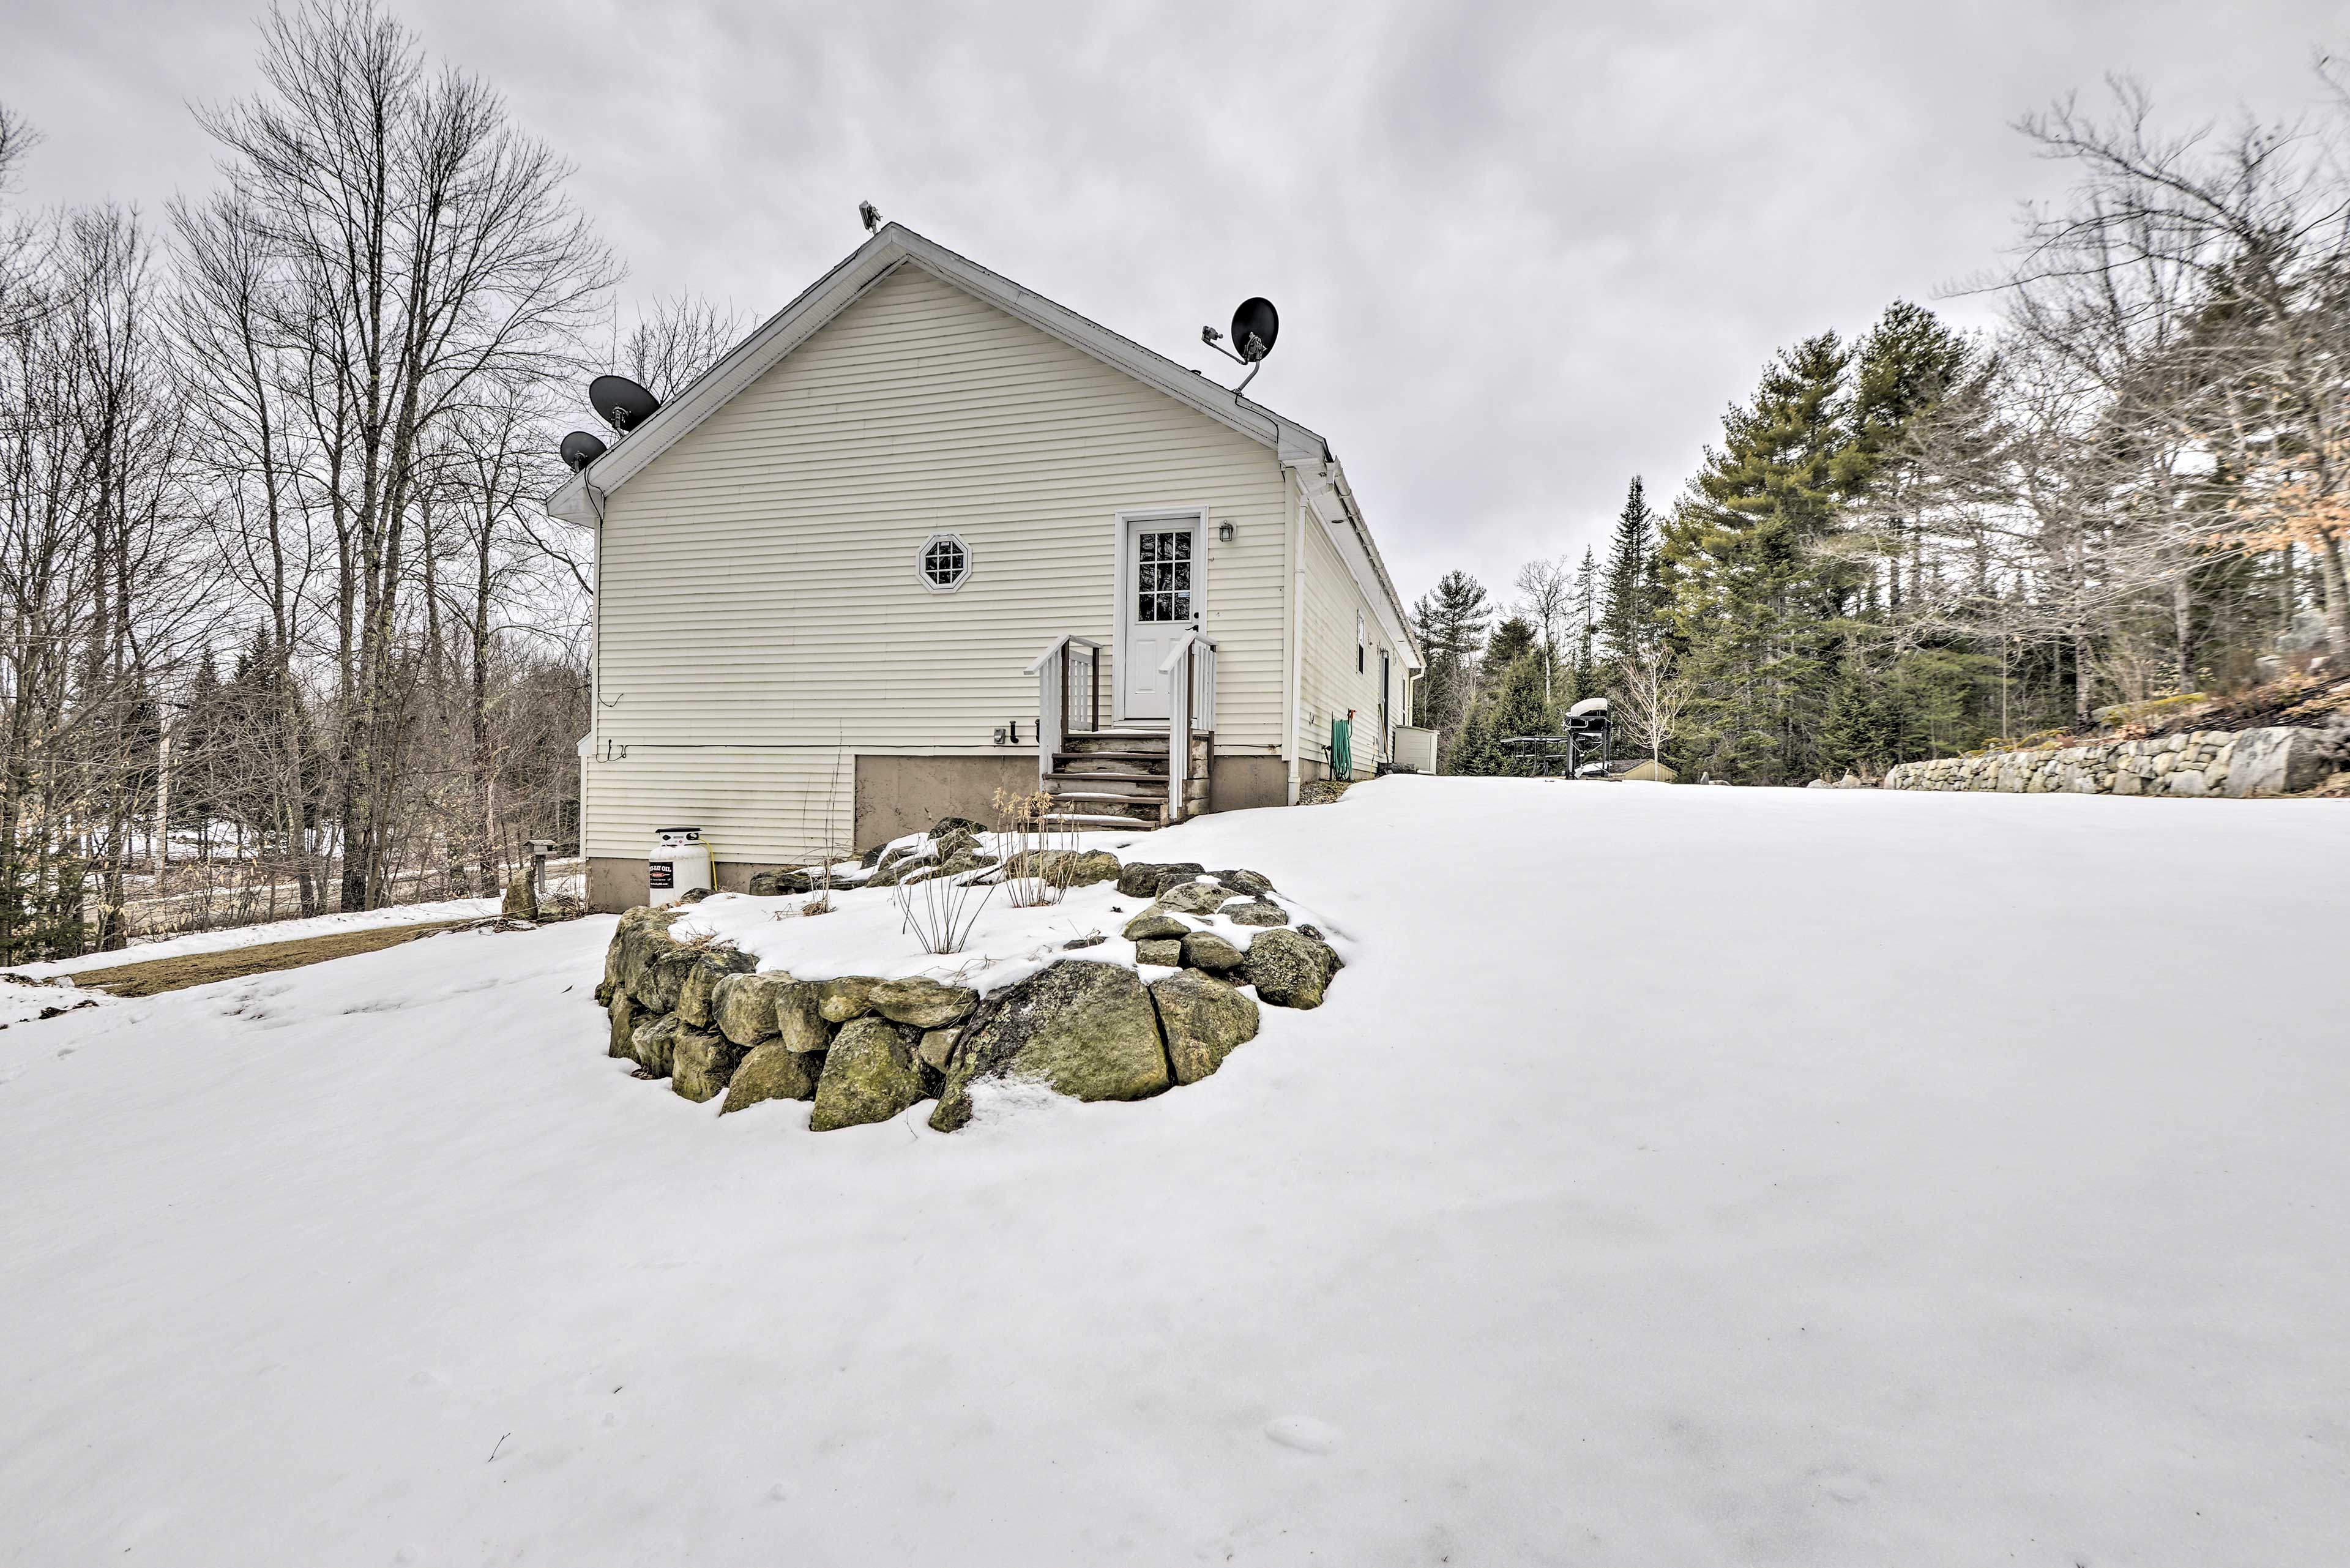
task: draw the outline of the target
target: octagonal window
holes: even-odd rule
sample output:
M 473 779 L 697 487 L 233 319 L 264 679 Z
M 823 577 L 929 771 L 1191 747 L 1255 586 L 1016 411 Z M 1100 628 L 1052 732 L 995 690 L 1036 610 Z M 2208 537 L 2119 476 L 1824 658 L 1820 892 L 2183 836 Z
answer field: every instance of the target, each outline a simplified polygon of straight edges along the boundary
M 956 590 L 968 579 L 972 565 L 972 556 L 968 545 L 956 534 L 943 533 L 934 535 L 925 541 L 919 556 L 920 572 L 925 587 L 934 592 L 945 593 Z

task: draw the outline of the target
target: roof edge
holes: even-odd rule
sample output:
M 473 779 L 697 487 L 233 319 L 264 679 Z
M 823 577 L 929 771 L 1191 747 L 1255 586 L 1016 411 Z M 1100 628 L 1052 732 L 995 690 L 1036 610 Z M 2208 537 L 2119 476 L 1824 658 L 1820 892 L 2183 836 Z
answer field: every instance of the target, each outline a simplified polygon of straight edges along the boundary
M 586 492 L 590 484 L 608 496 L 785 358 L 900 265 L 911 263 L 965 292 L 1274 451 L 1284 462 L 1304 462 L 1326 456 L 1326 442 L 1315 432 L 893 222 L 852 252 L 672 399 L 650 421 L 564 484 L 546 503 L 550 514 L 575 518 L 593 514 Z

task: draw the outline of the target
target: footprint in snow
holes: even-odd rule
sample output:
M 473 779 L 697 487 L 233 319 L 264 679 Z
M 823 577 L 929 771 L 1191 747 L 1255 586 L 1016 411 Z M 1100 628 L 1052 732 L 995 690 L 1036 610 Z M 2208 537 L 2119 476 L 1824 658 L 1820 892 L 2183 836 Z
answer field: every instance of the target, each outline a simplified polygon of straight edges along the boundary
M 1276 1444 L 1307 1454 L 1326 1455 L 1334 1451 L 1343 1441 L 1344 1432 L 1331 1424 L 1306 1416 L 1287 1416 L 1273 1419 L 1264 1428 L 1266 1437 Z

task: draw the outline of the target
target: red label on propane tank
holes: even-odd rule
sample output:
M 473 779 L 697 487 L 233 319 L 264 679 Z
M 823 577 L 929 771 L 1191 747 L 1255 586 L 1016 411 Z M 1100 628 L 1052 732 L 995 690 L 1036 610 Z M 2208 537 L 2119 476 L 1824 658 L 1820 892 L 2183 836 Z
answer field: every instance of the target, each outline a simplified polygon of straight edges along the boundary
M 650 862 L 650 888 L 665 889 L 674 888 L 674 872 L 673 862 Z

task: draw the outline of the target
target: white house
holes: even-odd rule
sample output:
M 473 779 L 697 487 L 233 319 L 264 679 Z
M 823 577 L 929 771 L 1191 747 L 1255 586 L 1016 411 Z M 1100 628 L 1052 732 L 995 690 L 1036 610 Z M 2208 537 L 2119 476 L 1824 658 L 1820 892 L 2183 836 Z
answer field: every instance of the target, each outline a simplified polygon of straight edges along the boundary
M 594 728 L 582 743 L 583 839 L 594 906 L 618 909 L 645 897 L 645 857 L 658 827 L 699 825 L 713 848 L 721 887 L 848 845 L 863 847 L 952 814 L 989 820 L 997 790 L 1051 788 L 1061 814 L 1102 826 L 1288 802 L 1330 770 L 1335 721 L 1349 721 L 1354 775 L 1389 759 L 1420 655 L 1346 474 L 1323 437 L 892 223 L 551 497 L 549 512 L 596 528 Z

